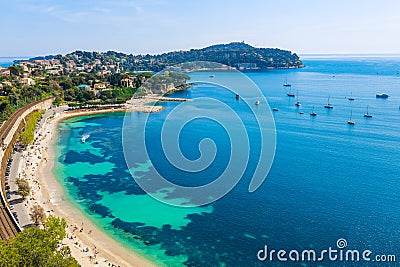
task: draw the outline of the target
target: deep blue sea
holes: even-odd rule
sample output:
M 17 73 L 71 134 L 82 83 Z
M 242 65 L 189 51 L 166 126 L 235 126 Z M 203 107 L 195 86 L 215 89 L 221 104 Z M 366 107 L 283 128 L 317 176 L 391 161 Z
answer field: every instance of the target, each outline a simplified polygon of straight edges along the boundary
M 256 253 L 266 245 L 271 249 L 297 250 L 337 248 L 336 243 L 339 238 L 347 239 L 348 249 L 371 250 L 373 254 L 394 254 L 400 259 L 400 69 L 400 58 L 351 57 L 311 58 L 303 59 L 307 67 L 302 69 L 244 73 L 262 90 L 271 107 L 280 109 L 273 113 L 277 138 L 275 159 L 266 180 L 256 192 L 248 193 L 248 187 L 260 153 L 260 130 L 254 125 L 254 117 L 243 99 L 237 101 L 232 92 L 210 84 L 199 84 L 184 92 L 177 92 L 172 96 L 192 98 L 212 97 L 228 105 L 242 118 L 246 127 L 250 148 L 249 163 L 240 182 L 224 197 L 206 206 L 186 208 L 173 207 L 157 201 L 145 194 L 129 174 L 122 149 L 122 129 L 124 114 L 115 113 L 74 118 L 60 123 L 59 138 L 56 146 L 57 158 L 54 173 L 67 192 L 65 199 L 81 210 L 101 229 L 127 247 L 160 265 L 177 266 L 285 266 L 291 264 L 277 261 L 260 262 Z M 152 162 L 140 162 L 142 155 L 137 155 L 138 160 L 135 173 L 147 179 L 151 178 L 153 168 L 178 183 L 191 186 L 207 183 L 223 171 L 228 163 L 232 146 L 226 128 L 206 118 L 194 120 L 182 129 L 179 144 L 183 155 L 193 160 L 199 157 L 199 142 L 205 138 L 212 138 L 217 148 L 215 159 L 208 168 L 198 173 L 183 172 L 171 165 L 163 154 L 160 136 L 162 125 L 173 108 L 181 103 L 162 103 L 165 108 L 162 112 L 151 114 L 146 132 L 147 149 Z M 293 262 L 292 266 L 365 266 L 366 262 Z M 190 115 L 196 116 L 211 108 L 222 117 L 225 113 L 216 105 L 199 106 L 194 101 L 182 103 L 190 106 Z M 292 90 L 303 105 L 299 108 L 295 106 L 297 99 L 285 96 L 288 89 L 282 86 L 286 80 L 292 84 Z M 190 73 L 193 81 L 209 74 L 205 72 Z M 389 99 L 376 99 L 376 93 L 388 93 Z M 229 73 L 215 72 L 214 76 L 229 79 Z M 139 121 L 145 118 L 145 114 L 135 113 L 134 118 Z M 334 109 L 325 110 L 328 98 Z M 80 141 L 84 134 L 90 135 L 84 144 Z M 364 118 L 367 107 L 373 118 Z M 347 125 L 350 115 L 356 125 Z M 313 109 L 318 114 L 315 118 L 309 115 Z M 382 266 L 395 266 L 393 262 Z M 355 101 L 347 100 L 352 95 Z

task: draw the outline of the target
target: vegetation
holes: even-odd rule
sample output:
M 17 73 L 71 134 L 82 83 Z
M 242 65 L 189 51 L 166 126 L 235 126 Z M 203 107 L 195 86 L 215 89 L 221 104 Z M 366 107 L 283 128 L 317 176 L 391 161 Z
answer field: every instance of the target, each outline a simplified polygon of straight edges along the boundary
M 206 61 L 215 62 L 242 69 L 257 69 L 261 70 L 279 68 L 298 68 L 304 66 L 297 55 L 285 50 L 265 48 L 256 48 L 244 43 L 231 43 L 212 46 L 202 49 L 193 49 L 189 51 L 179 51 L 155 55 L 132 55 L 110 51 L 105 53 L 78 51 L 65 55 L 48 56 L 31 59 L 29 65 L 20 64 L 8 67 L 9 73 L 0 77 L 0 108 L 1 116 L 0 121 L 4 121 L 17 109 L 30 103 L 50 96 L 55 97 L 54 104 L 58 106 L 65 101 L 71 106 L 86 104 L 92 105 L 113 104 L 120 104 L 131 98 L 148 78 L 152 76 L 152 72 L 158 72 L 172 65 L 195 61 Z M 13 239 L 6 243 L 0 240 L 0 266 L 79 266 L 76 260 L 72 258 L 68 247 L 60 246 L 65 234 L 66 221 L 53 217 L 48 217 L 44 224 L 44 229 L 34 228 L 26 229 Z M 147 88 L 143 87 L 139 94 L 146 94 L 150 89 L 154 93 L 164 93 L 185 83 L 189 76 L 172 72 L 165 72 L 152 80 Z M 33 144 L 36 125 L 43 113 L 37 110 L 27 117 L 24 131 L 20 134 L 20 140 L 24 145 Z M 37 205 L 32 208 L 30 216 L 37 225 L 45 221 L 45 214 L 42 208 Z M 18 193 L 23 199 L 30 195 L 30 188 L 28 182 L 23 179 L 17 179 Z M 56 60 L 53 66 L 42 65 L 34 60 Z M 136 71 L 150 71 L 150 73 L 141 73 Z
M 61 106 L 60 105 L 62 102 L 63 101 L 59 98 L 55 98 L 54 102 L 53 100 L 53 105 L 57 106 Z
M 233 42 L 235 43 L 215 45 L 201 49 L 192 49 L 188 51 L 178 51 L 154 55 L 129 55 L 122 53 L 110 51 L 104 53 L 98 52 L 76 51 L 66 55 L 55 55 L 33 58 L 28 61 L 15 61 L 16 65 L 8 67 L 10 74 L 0 76 L 0 122 L 6 120 L 13 111 L 34 101 L 51 96 L 55 97 L 54 105 L 59 105 L 64 102 L 80 105 L 97 101 L 107 104 L 124 102 L 136 93 L 145 95 L 146 91 L 137 92 L 145 80 L 152 76 L 152 72 L 158 72 L 170 66 L 182 63 L 207 61 L 219 63 L 245 70 L 250 69 L 263 70 L 281 68 L 301 68 L 303 64 L 297 55 L 289 51 L 269 48 L 256 48 L 242 42 Z M 26 144 L 32 142 L 32 135 L 28 132 L 22 136 Z M 201 62 L 196 65 L 190 66 L 189 70 L 201 67 Z M 158 92 L 166 88 L 159 87 Z M 40 62 L 44 60 L 48 62 Z
M 50 96 L 54 96 L 55 100 L 53 104 L 57 106 L 64 102 L 74 102 L 85 103 L 89 101 L 97 100 L 110 102 L 115 101 L 120 101 L 124 102 L 132 97 L 137 88 L 141 86 L 144 77 L 148 76 L 148 74 L 139 74 L 137 75 L 133 73 L 115 74 L 81 73 L 72 72 L 70 73 L 62 73 L 59 75 L 50 75 L 33 70 L 31 74 L 35 80 L 35 84 L 31 85 L 25 85 L 20 82 L 22 78 L 19 71 L 15 71 L 8 77 L 0 76 L 0 122 L 5 120 L 17 109 L 37 100 L 43 99 Z M 95 90 L 92 88 L 95 83 L 106 83 L 108 87 L 104 90 Z M 130 77 L 133 81 L 131 87 L 122 86 L 121 80 Z M 22 137 L 27 138 L 26 143 L 33 141 L 32 136 L 28 134 Z M 80 89 L 78 86 L 83 84 L 86 85 L 91 89 Z M 9 69 L 15 69 L 15 66 L 10 66 Z
M 44 225 L 44 229 L 34 228 L 29 228 L 23 231 L 18 235 L 7 243 L 1 240 L 0 241 L 0 266 L 9 267 L 22 267 L 26 266 L 35 267 L 74 267 L 79 265 L 75 259 L 71 255 L 69 247 L 65 246 L 61 246 L 62 240 L 66 235 L 65 229 L 66 225 L 66 220 L 50 216 L 46 221 Z
M 29 145 L 33 143 L 34 139 L 34 132 L 36 129 L 37 122 L 40 120 L 44 112 L 45 111 L 34 111 L 26 117 L 26 123 L 24 129 L 24 130 L 20 135 L 20 139 L 21 143 L 25 145 Z
M 171 91 L 175 90 L 186 83 L 191 77 L 189 75 L 176 72 L 165 71 L 164 73 L 157 74 L 147 81 L 147 83 L 142 86 L 139 90 L 146 93 L 161 94 L 167 93 Z
M 139 55 L 135 56 L 111 51 L 104 53 L 80 51 L 76 51 L 61 58 L 65 61 L 72 60 L 77 64 L 86 64 L 95 62 L 96 60 L 105 64 L 118 64 L 122 69 L 130 71 L 138 71 L 149 70 L 158 72 L 169 66 L 192 61 L 206 61 L 215 62 L 234 67 L 257 68 L 263 70 L 267 69 L 286 68 L 299 68 L 304 66 L 298 56 L 294 53 L 285 50 L 269 48 L 255 48 L 243 42 L 235 42 L 228 44 L 223 44 L 215 45 L 201 49 L 192 49 L 188 51 L 178 51 L 166 53 L 158 55 Z M 245 64 L 254 64 L 254 66 Z
M 39 205 L 34 205 L 31 209 L 31 211 L 30 216 L 33 222 L 37 225 L 44 222 L 46 218 L 46 215 L 44 209 Z
M 18 187 L 17 192 L 17 194 L 21 196 L 24 200 L 30 193 L 30 187 L 28 181 L 24 179 L 18 178 L 17 177 L 16 183 Z

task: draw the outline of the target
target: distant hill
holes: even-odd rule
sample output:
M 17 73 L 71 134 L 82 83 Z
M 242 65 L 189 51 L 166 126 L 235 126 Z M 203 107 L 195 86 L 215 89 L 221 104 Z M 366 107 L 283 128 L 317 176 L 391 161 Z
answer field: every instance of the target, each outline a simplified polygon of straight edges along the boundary
M 246 50 L 256 49 L 250 45 L 243 42 L 231 42 L 233 43 L 225 44 L 221 44 L 213 45 L 199 50 L 212 51 L 231 51 Z
M 30 60 L 28 61 L 43 60 L 47 60 L 57 58 L 57 56 L 55 55 L 49 55 L 45 56 L 40 56 L 28 59 Z M 14 64 L 19 64 L 17 63 L 22 62 L 26 61 L 25 59 L 23 60 L 14 60 Z
M 200 49 L 193 49 L 189 51 L 181 51 L 165 53 L 157 56 L 153 56 L 155 60 L 170 65 L 186 62 L 195 61 L 207 61 L 216 62 L 241 69 L 258 69 L 262 70 L 284 68 L 296 68 L 305 67 L 297 55 L 289 51 L 279 49 L 267 48 L 255 48 L 243 42 L 233 42 L 228 44 L 219 44 Z
M 129 55 L 122 53 L 110 51 L 104 53 L 96 52 L 76 51 L 64 56 L 58 55 L 56 58 L 60 60 L 63 65 L 72 60 L 78 66 L 86 66 L 90 65 L 93 71 L 98 71 L 102 69 L 102 66 L 118 66 L 114 68 L 123 71 L 142 71 L 147 70 L 156 71 L 160 71 L 169 66 L 185 62 L 200 61 L 207 61 L 216 62 L 243 70 L 260 70 L 290 68 L 298 68 L 305 67 L 298 56 L 290 51 L 283 50 L 275 48 L 256 48 L 243 42 L 233 42 L 228 44 L 219 44 L 200 49 L 192 49 L 188 51 L 177 51 L 165 53 L 157 55 Z

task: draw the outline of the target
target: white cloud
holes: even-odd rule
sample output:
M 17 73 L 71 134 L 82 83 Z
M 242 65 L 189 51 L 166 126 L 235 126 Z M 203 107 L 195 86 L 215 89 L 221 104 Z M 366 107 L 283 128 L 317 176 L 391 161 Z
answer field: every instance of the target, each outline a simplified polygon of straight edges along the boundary
M 135 9 L 137 13 L 143 13 L 144 10 L 143 9 L 141 6 L 135 6 Z

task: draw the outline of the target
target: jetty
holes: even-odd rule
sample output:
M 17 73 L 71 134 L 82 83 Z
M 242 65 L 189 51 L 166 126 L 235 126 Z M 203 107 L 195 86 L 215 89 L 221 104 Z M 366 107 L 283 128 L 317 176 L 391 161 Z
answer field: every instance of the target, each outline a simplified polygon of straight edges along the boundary
M 147 96 L 147 99 L 151 99 L 158 102 L 187 102 L 191 101 L 190 99 L 182 98 L 174 98 L 158 96 Z

